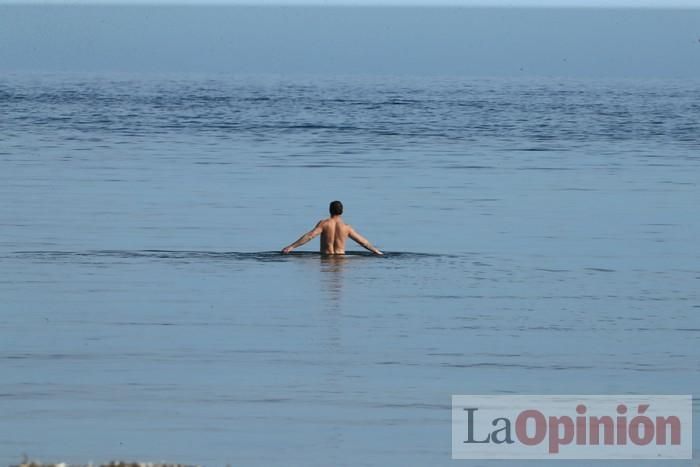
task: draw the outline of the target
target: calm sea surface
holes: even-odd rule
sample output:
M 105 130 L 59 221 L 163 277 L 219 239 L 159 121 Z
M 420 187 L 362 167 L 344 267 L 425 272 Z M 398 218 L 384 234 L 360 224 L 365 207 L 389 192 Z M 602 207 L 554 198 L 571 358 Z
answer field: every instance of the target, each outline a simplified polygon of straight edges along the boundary
M 213 465 L 471 465 L 504 465 L 496 462 L 450 461 L 450 395 L 455 394 L 697 394 L 700 387 L 700 212 L 700 82 L 250 77 L 167 75 L 4 75 L 0 80 L 0 466 L 20 461 L 22 454 L 49 461 L 165 460 Z M 342 258 L 321 258 L 316 241 L 287 258 L 274 253 L 322 219 L 332 199 L 344 201 L 347 221 L 387 253 L 385 259 L 358 254 Z M 553 466 L 591 463 L 547 462 Z

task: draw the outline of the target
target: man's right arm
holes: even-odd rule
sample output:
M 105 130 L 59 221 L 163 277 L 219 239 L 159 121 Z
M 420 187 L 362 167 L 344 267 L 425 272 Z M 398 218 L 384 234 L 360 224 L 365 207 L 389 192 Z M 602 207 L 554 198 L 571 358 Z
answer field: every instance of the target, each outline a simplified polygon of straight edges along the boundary
M 364 248 L 370 251 L 375 254 L 379 255 L 383 255 L 383 253 L 372 245 L 369 241 L 357 232 L 350 226 L 349 233 L 349 237 L 354 241 Z
M 322 233 L 322 225 L 323 221 L 319 221 L 315 227 L 315 228 L 301 236 L 298 240 L 282 249 L 282 254 L 288 254 L 294 249 L 305 244 L 317 236 Z

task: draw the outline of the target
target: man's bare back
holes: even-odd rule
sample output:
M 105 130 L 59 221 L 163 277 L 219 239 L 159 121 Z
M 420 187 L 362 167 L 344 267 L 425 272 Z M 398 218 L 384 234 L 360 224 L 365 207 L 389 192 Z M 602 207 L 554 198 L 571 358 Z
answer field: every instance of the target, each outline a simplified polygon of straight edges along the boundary
M 317 236 L 321 234 L 320 245 L 320 253 L 330 255 L 340 255 L 345 254 L 345 243 L 348 236 L 357 243 L 375 254 L 382 255 L 383 253 L 372 245 L 369 241 L 352 228 L 350 225 L 345 223 L 342 218 L 342 204 L 338 201 L 333 201 L 330 206 L 330 210 L 331 216 L 318 222 L 314 229 L 301 236 L 298 240 L 283 249 L 281 253 L 286 254 L 290 252 L 294 249 L 306 243 Z

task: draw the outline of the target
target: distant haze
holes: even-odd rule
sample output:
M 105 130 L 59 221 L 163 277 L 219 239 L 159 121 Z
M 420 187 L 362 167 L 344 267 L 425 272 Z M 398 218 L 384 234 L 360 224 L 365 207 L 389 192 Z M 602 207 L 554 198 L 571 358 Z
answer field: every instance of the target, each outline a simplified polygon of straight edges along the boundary
M 340 7 L 298 6 L 294 7 L 126 5 L 5 5 L 0 5 L 0 71 L 195 72 L 311 74 L 381 74 L 404 75 L 535 76 L 647 78 L 694 78 L 700 76 L 700 9 L 620 9 L 482 8 Z M 692 6 L 698 2 L 673 2 Z M 558 6 L 575 3 L 559 1 Z

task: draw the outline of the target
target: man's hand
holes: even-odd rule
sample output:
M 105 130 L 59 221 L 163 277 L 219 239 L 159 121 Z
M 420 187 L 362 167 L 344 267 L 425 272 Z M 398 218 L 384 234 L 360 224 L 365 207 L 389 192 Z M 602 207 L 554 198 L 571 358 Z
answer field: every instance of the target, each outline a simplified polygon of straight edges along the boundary
M 366 249 L 370 251 L 374 254 L 379 256 L 383 256 L 385 254 L 384 253 L 369 243 L 366 244 L 368 245 L 363 245 Z
M 289 254 L 293 249 L 291 246 L 287 246 L 281 250 L 281 253 L 287 255 L 285 254 Z

